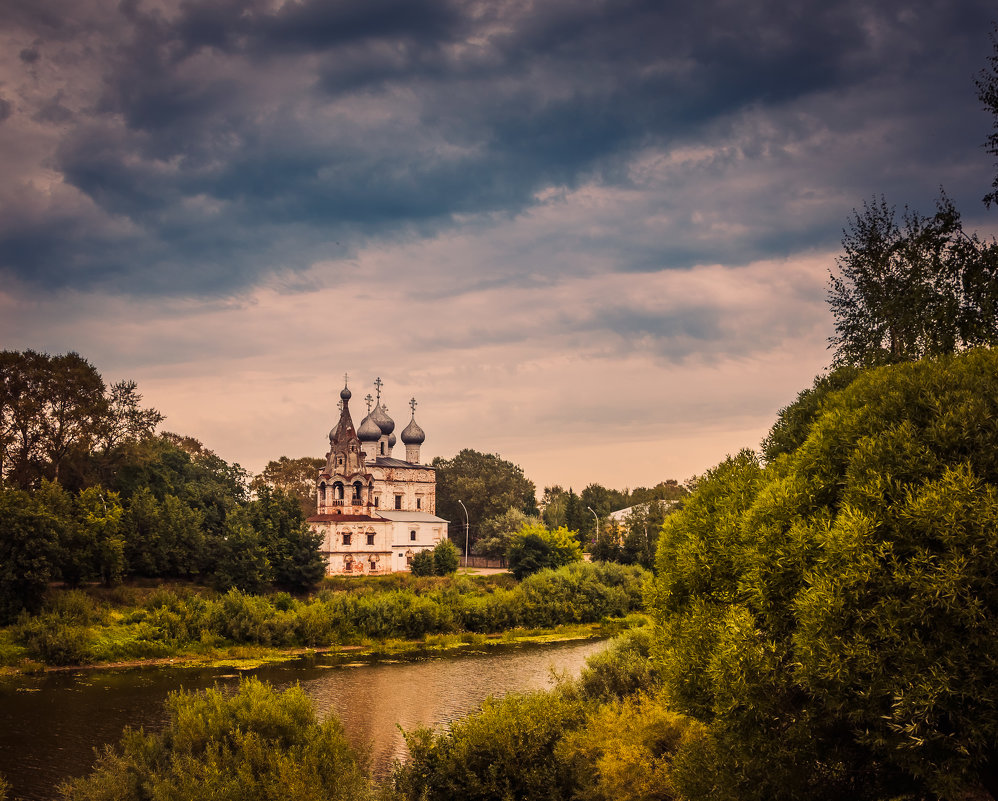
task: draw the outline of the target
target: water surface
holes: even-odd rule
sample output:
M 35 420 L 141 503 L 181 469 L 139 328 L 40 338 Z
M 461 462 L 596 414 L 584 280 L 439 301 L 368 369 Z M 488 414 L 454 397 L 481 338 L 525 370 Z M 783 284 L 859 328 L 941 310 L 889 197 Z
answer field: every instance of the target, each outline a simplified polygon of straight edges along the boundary
M 406 756 L 400 727 L 407 730 L 422 725 L 441 727 L 474 710 L 489 696 L 550 687 L 553 672 L 578 675 L 587 658 L 605 647 L 607 642 L 590 640 L 546 645 L 493 646 L 486 649 L 412 659 L 344 661 L 342 657 L 317 657 L 245 671 L 282 688 L 299 681 L 314 701 L 321 717 L 338 714 L 352 743 L 370 751 L 374 773 L 383 775 L 394 759 Z M 92 766 L 95 748 L 117 741 L 124 726 L 157 728 L 163 725 L 162 703 L 170 691 L 182 688 L 190 690 L 237 682 L 240 674 L 226 669 L 194 668 L 148 668 L 125 670 L 93 670 L 0 680 L 0 772 L 12 784 L 12 798 L 39 801 L 56 797 L 56 786 L 65 778 L 86 774 Z

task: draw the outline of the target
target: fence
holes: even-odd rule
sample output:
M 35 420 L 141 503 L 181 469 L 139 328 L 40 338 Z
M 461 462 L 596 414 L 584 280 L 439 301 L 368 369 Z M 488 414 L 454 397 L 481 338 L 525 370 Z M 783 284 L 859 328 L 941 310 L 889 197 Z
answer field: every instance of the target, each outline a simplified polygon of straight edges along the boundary
M 479 556 L 460 557 L 460 559 L 460 564 L 462 567 L 479 568 L 488 568 L 503 569 L 507 568 L 507 563 L 505 558 L 491 558 Z

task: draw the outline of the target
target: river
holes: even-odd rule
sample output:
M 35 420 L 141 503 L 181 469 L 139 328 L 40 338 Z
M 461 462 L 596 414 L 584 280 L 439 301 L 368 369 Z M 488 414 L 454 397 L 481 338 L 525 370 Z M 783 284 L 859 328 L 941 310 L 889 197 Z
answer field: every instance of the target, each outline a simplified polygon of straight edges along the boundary
M 399 726 L 407 730 L 423 725 L 440 727 L 475 710 L 489 696 L 550 687 L 553 672 L 577 676 L 589 656 L 605 648 L 606 641 L 587 641 L 542 645 L 497 646 L 411 659 L 369 659 L 347 662 L 341 657 L 314 657 L 245 671 L 282 688 L 299 681 L 314 701 L 320 716 L 338 714 L 353 745 L 370 750 L 373 772 L 382 776 L 396 759 L 405 757 L 405 746 Z M 93 762 L 95 748 L 117 741 L 124 726 L 157 728 L 163 725 L 162 702 L 170 691 L 182 688 L 190 690 L 239 681 L 239 673 L 223 669 L 191 668 L 145 668 L 126 670 L 92 670 L 0 679 L 0 772 L 12 786 L 11 800 L 38 801 L 55 798 L 57 784 L 67 778 L 87 773 Z

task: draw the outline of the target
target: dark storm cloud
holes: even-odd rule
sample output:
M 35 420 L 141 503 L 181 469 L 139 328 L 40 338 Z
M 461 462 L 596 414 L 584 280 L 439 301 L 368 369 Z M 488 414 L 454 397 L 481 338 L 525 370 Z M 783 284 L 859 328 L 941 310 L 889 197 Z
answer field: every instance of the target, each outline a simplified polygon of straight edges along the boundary
M 88 37 L 86 47 L 62 68 L 90 72 L 96 97 L 73 107 L 54 90 L 30 109 L 34 122 L 59 129 L 46 162 L 85 200 L 75 220 L 38 202 L 22 227 L 0 233 L 0 266 L 23 281 L 55 286 L 108 285 L 131 292 L 227 292 L 250 286 L 274 269 L 301 269 L 317 258 L 338 258 L 380 237 L 430 235 L 452 225 L 455 215 L 516 214 L 536 204 L 535 193 L 550 186 L 629 185 L 628 160 L 641 149 L 707 145 L 736 136 L 739 162 L 753 159 L 783 170 L 795 158 L 813 159 L 809 177 L 839 189 L 855 206 L 873 191 L 924 190 L 926 174 L 980 156 L 968 113 L 975 109 L 971 77 L 983 64 L 991 5 L 973 0 L 951 3 L 775 3 L 549 2 L 537 4 L 386 0 L 339 2 L 190 2 L 166 12 L 133 0 L 72 5 L 49 0 L 33 5 L 14 3 L 7 20 L 24 34 L 20 62 L 25 70 L 50 61 L 79 37 Z M 714 261 L 737 263 L 835 242 L 842 220 L 798 213 L 790 186 L 781 197 L 765 197 L 725 212 L 737 225 L 726 236 L 709 236 L 693 222 L 658 244 L 621 242 L 618 269 L 648 271 Z M 794 157 L 801 132 L 791 110 L 802 104 L 830 138 L 884 126 L 890 132 L 845 164 L 817 151 Z M 726 122 L 748 110 L 773 119 L 780 131 L 757 138 L 726 132 Z M 958 200 L 984 192 L 967 186 L 946 186 Z M 934 189 L 947 175 L 933 175 L 926 183 Z M 721 158 L 713 166 L 722 176 L 728 167 Z M 881 173 L 869 175 L 881 153 Z

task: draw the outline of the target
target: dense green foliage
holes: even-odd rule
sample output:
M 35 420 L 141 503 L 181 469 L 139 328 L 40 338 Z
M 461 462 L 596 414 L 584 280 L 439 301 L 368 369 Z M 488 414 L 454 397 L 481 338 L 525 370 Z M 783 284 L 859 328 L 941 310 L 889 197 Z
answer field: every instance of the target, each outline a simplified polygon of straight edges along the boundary
M 434 458 L 431 465 L 436 470 L 436 514 L 451 522 L 450 535 L 463 550 L 465 539 L 465 512 L 458 501 L 464 503 L 470 524 L 469 537 L 473 541 L 478 539 L 478 528 L 484 519 L 500 515 L 512 507 L 529 514 L 536 513 L 535 485 L 525 477 L 521 467 L 494 454 L 486 454 L 470 449 L 463 449 L 451 459 Z
M 316 486 L 318 473 L 325 464 L 325 459 L 318 457 L 304 457 L 293 459 L 283 456 L 276 460 L 270 461 L 259 475 L 255 476 L 250 483 L 250 489 L 257 492 L 266 487 L 272 490 L 279 490 L 299 500 L 303 514 L 306 518 L 315 514 L 317 509 L 317 501 Z
M 552 530 L 539 524 L 525 526 L 512 537 L 507 552 L 507 560 L 510 571 L 519 580 L 545 569 L 556 568 L 580 560 L 582 556 L 582 550 L 574 533 L 563 527 Z
M 501 514 L 484 520 L 478 528 L 478 537 L 472 548 L 473 554 L 492 558 L 504 558 L 515 533 L 525 526 L 539 524 L 541 521 L 539 516 L 526 514 L 519 508 L 511 507 Z
M 93 594 L 77 590 L 52 593 L 40 615 L 22 617 L 7 631 L 10 638 L 24 649 L 20 654 L 48 664 L 73 664 L 168 656 L 241 644 L 277 647 L 329 645 L 375 639 L 417 639 L 436 634 L 470 633 L 498 633 L 514 628 L 543 628 L 623 617 L 642 608 L 642 588 L 647 573 L 635 567 L 578 563 L 553 571 L 543 571 L 516 585 L 508 575 L 419 579 L 407 574 L 345 583 L 346 590 L 325 589 L 302 601 L 284 593 L 271 596 L 253 596 L 234 589 L 221 596 L 158 590 L 139 601 L 127 597 L 133 593 L 120 587 L 109 595 L 127 603 L 94 602 Z
M 928 218 L 906 208 L 901 225 L 896 221 L 895 210 L 883 201 L 864 204 L 862 212 L 855 212 L 842 241 L 844 252 L 829 283 L 829 301 L 835 321 L 836 335 L 829 340 L 835 349 L 835 363 L 864 366 L 896 363 L 952 353 L 969 347 L 998 345 L 998 243 L 964 232 L 959 213 L 951 201 L 942 194 L 935 214 Z
M 433 549 L 434 574 L 440 576 L 446 576 L 456 572 L 460 563 L 460 556 L 457 548 L 450 540 L 442 540 Z
M 371 787 L 335 716 L 321 724 L 317 719 L 310 699 L 298 685 L 280 693 L 254 679 L 243 680 L 234 696 L 218 688 L 198 693 L 173 692 L 166 703 L 168 724 L 160 734 L 126 730 L 118 747 L 104 750 L 91 774 L 63 785 L 61 795 L 67 801 L 188 801 L 192 799 L 216 799 L 220 801 L 352 801 L 371 798 Z
M 501 801 L 512 799 L 584 799 L 588 801 L 628 801 L 675 798 L 669 777 L 671 756 L 688 736 L 688 724 L 647 694 L 655 689 L 648 658 L 648 637 L 639 632 L 628 633 L 617 644 L 590 661 L 579 680 L 561 683 L 554 691 L 512 695 L 487 702 L 481 711 L 455 723 L 444 733 L 421 728 L 406 734 L 411 758 L 395 768 L 391 796 L 402 801 L 448 801 L 455 798 Z
M 659 655 L 670 703 L 707 726 L 701 738 L 681 750 L 674 769 L 678 788 L 689 798 L 776 799 L 956 797 L 986 784 L 992 793 L 998 726 L 993 687 L 998 686 L 998 553 L 998 426 L 998 352 L 974 349 L 958 356 L 867 371 L 840 390 L 829 391 L 792 439 L 797 443 L 764 465 L 748 451 L 726 461 L 703 477 L 682 511 L 667 519 L 658 554 L 654 610 L 661 632 Z
M 443 540 L 432 549 L 422 550 L 415 554 L 410 565 L 410 571 L 413 576 L 422 577 L 435 575 L 440 576 L 447 576 L 457 571 L 460 561 L 459 553 L 455 545 L 448 540 Z

